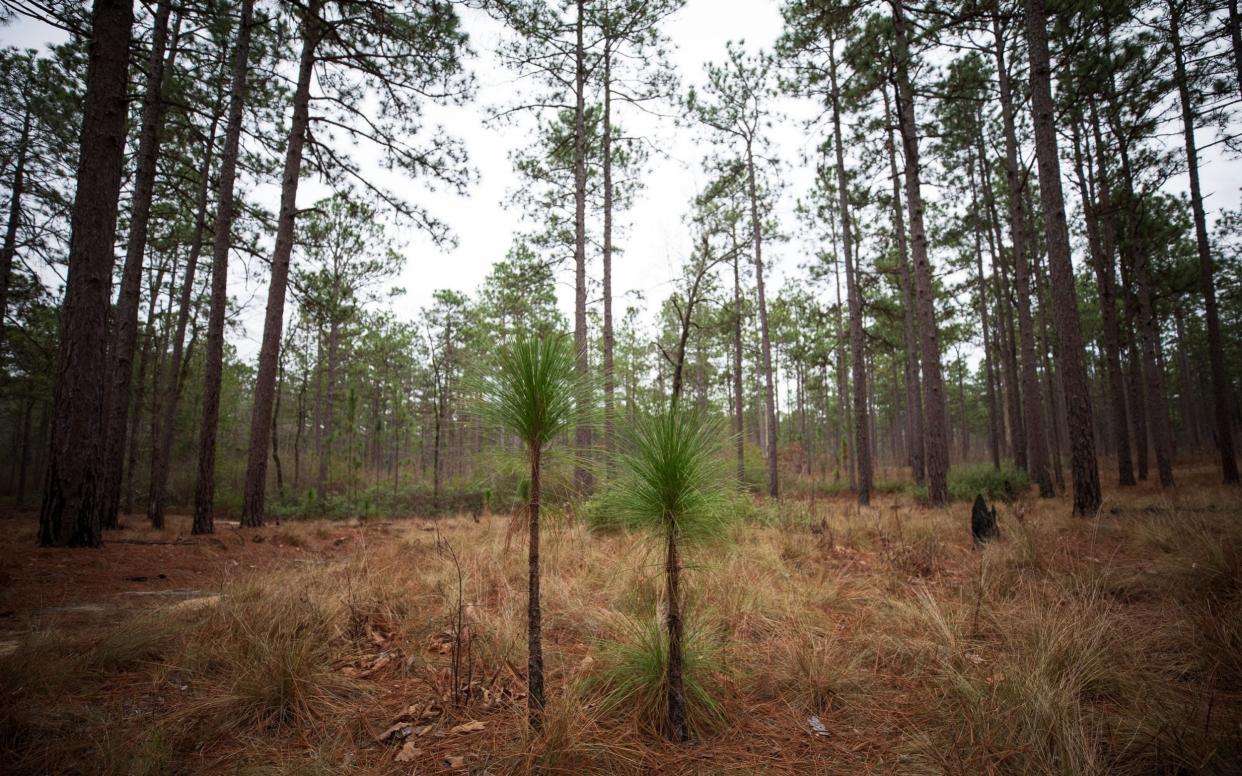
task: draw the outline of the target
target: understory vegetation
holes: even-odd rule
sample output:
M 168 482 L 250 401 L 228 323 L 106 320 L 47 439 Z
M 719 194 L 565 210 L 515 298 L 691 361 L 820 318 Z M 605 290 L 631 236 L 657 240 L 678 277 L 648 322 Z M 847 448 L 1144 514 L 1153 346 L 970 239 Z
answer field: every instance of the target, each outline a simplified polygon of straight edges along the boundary
M 502 514 L 359 524 L 301 522 L 264 530 L 265 541 L 295 548 L 296 561 L 263 568 L 234 567 L 210 539 L 175 549 L 204 556 L 217 570 L 218 584 L 196 597 L 67 621 L 58 609 L 24 617 L 0 656 L 0 757 L 13 772 L 170 773 L 207 771 L 237 773 L 620 773 L 855 772 L 1076 774 L 1229 773 L 1242 754 L 1242 522 L 1228 490 L 1206 485 L 1171 500 L 1148 489 L 1110 497 L 1095 521 L 1070 517 L 1062 499 L 1035 501 L 1024 491 L 999 507 L 1002 539 L 973 551 L 964 506 L 929 511 L 910 493 L 880 496 L 867 508 L 834 498 L 739 509 L 724 540 L 699 546 L 684 571 L 688 615 L 683 652 L 688 718 L 697 746 L 682 748 L 660 737 L 667 644 L 658 613 L 665 593 L 660 547 L 644 533 L 595 529 L 565 510 L 544 513 L 542 599 L 548 700 L 540 733 L 527 729 L 524 676 L 526 596 L 521 522 Z

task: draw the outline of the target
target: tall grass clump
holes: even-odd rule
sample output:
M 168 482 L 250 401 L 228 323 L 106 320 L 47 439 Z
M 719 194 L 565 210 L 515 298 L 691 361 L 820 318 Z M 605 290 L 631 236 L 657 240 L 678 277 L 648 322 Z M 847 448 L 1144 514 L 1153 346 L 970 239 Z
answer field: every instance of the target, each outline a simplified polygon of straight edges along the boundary
M 606 695 L 601 709 L 606 713 L 628 708 L 643 727 L 668 734 L 673 711 L 670 705 L 671 694 L 667 683 L 671 652 L 665 624 L 656 617 L 640 620 L 627 620 L 618 638 L 603 643 L 603 666 L 587 686 L 604 688 Z M 716 698 L 717 690 L 715 679 L 720 673 L 722 646 L 715 634 L 692 620 L 683 627 L 679 647 L 681 694 L 681 713 L 687 733 L 701 734 L 723 721 L 723 708 Z
M 687 741 L 690 733 L 687 711 L 683 601 L 681 585 L 682 548 L 723 536 L 728 520 L 727 502 L 721 497 L 729 489 L 717 456 L 720 428 L 697 412 L 679 410 L 675 403 L 668 412 L 639 419 L 627 433 L 628 450 L 622 456 L 624 474 L 610 496 L 610 506 L 619 524 L 651 533 L 661 541 L 664 550 L 666 653 L 640 647 L 640 653 L 663 661 L 663 730 L 674 741 Z M 635 682 L 654 679 L 652 670 L 635 674 Z M 633 689 L 624 693 L 637 698 Z
M 496 372 L 480 379 L 478 388 L 484 417 L 519 438 L 526 447 L 529 464 L 528 643 L 528 720 L 533 727 L 539 727 L 545 701 L 541 633 L 540 584 L 540 543 L 539 528 L 543 450 L 553 439 L 580 419 L 586 405 L 586 394 L 574 371 L 575 357 L 569 341 L 564 335 L 555 334 L 520 341 L 500 354 Z

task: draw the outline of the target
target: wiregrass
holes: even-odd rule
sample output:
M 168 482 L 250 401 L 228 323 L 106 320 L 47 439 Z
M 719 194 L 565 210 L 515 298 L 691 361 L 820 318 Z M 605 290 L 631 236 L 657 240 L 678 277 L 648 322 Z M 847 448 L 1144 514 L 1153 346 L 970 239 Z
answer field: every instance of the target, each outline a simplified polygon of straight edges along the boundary
M 1109 774 L 1229 773 L 1242 756 L 1242 509 L 1231 492 L 1202 483 L 1172 500 L 1149 491 L 1109 493 L 1105 513 L 1093 521 L 1070 517 L 1067 501 L 1020 498 L 999 507 L 1003 538 L 979 551 L 971 548 L 966 507 L 927 511 L 905 494 L 880 497 L 871 509 L 840 501 L 756 506 L 730 529 L 730 541 L 705 547 L 686 572 L 691 611 L 704 613 L 694 636 L 699 725 L 693 747 L 666 745 L 652 730 L 661 694 L 650 692 L 662 668 L 658 633 L 660 558 L 642 538 L 622 530 L 599 532 L 569 520 L 551 525 L 544 541 L 544 601 L 549 701 L 544 732 L 530 733 L 524 726 L 525 555 L 507 546 L 508 516 L 358 527 L 350 553 L 239 574 L 222 584 L 218 603 L 195 609 L 140 612 L 84 630 L 33 620 L 0 662 L 0 758 L 13 773 L 80 772 L 400 773 L 453 771 L 446 756 L 463 756 L 464 768 L 495 773 L 806 772 Z M 396 763 L 400 744 L 376 741 L 398 712 L 413 704 L 440 708 L 432 730 L 414 740 L 422 753 L 415 763 Z M 446 697 L 447 643 L 467 638 L 477 686 L 469 701 L 456 706 Z M 457 570 L 435 547 L 450 541 L 460 558 L 463 599 L 457 612 Z M 284 527 L 302 537 L 306 555 L 316 559 L 317 525 Z M 472 718 L 487 721 L 481 733 L 447 734 L 450 726 Z M 395 658 L 370 676 L 355 675 L 387 651 Z

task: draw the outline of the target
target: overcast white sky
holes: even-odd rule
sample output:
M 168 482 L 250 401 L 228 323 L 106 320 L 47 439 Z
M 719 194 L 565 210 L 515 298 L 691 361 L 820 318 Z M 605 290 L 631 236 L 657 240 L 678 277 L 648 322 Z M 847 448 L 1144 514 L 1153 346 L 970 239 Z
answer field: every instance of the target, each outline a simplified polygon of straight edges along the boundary
M 396 234 L 408 259 L 401 277 L 394 281 L 408 292 L 393 303 L 400 317 L 413 318 L 437 288 L 474 292 L 494 262 L 504 257 L 521 225 L 521 214 L 504 206 L 505 195 L 517 185 L 508 154 L 530 141 L 529 125 L 484 126 L 489 108 L 511 104 L 518 85 L 512 74 L 499 66 L 493 53 L 503 29 L 477 11 L 462 10 L 476 56 L 468 65 L 478 78 L 478 98 L 464 107 L 429 111 L 428 117 L 465 142 L 479 180 L 464 197 L 443 193 L 430 196 L 399 180 L 388 179 L 449 224 L 459 240 L 455 251 L 440 250 L 409 230 Z M 690 246 L 682 220 L 692 196 L 706 183 L 698 169 L 706 147 L 699 133 L 621 107 L 619 120 L 628 131 L 645 133 L 668 154 L 664 159 L 653 155 L 644 188 L 632 209 L 621 217 L 623 255 L 614 264 L 614 287 L 618 317 L 637 294 L 644 294 L 649 315 L 667 293 Z M 770 48 L 782 30 L 779 0 L 690 0 L 664 27 L 672 43 L 670 55 L 685 85 L 700 81 L 703 63 L 723 60 L 727 40 L 744 40 L 749 51 Z M 793 227 L 792 202 L 808 188 L 812 172 L 801 168 L 797 160 L 818 143 L 819 133 L 808 133 L 802 124 L 811 107 L 786 98 L 775 104 L 782 116 L 771 133 L 772 150 L 785 164 L 781 177 L 785 193 L 779 212 L 787 230 Z M 234 342 L 244 357 L 257 352 L 266 290 L 266 273 L 247 276 L 238 265 L 230 277 L 230 293 L 247 303 L 245 337 Z M 1220 158 L 1219 147 L 1204 154 L 1203 180 L 1210 210 L 1238 206 L 1238 163 Z M 801 240 L 771 243 L 765 250 L 773 292 L 806 260 L 808 246 Z M 28 19 L 0 29 L 0 44 L 37 47 L 58 36 L 54 31 Z M 572 307 L 572 277 L 567 266 L 560 279 L 560 299 L 568 318 Z M 308 181 L 302 184 L 298 203 L 304 207 L 323 195 L 325 189 Z M 261 192 L 274 211 L 278 195 L 273 185 Z M 592 257 L 591 278 L 599 280 L 598 257 Z M 1186 191 L 1183 179 L 1170 182 L 1170 190 Z M 1211 140 L 1201 131 L 1201 144 Z M 1076 199 L 1067 183 L 1067 196 Z

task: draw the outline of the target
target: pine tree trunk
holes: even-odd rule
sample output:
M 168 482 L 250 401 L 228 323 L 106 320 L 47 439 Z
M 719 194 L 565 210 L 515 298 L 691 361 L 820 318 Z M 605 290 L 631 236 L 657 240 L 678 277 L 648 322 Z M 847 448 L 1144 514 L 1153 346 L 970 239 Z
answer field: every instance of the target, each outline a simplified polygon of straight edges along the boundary
M 213 533 L 214 527 L 215 458 L 223 368 L 224 327 L 227 310 L 227 279 L 234 206 L 234 190 L 245 101 L 254 0 L 242 0 L 238 31 L 234 46 L 228 117 L 219 173 L 214 224 L 212 266 L 212 282 L 206 346 L 204 357 L 203 399 L 192 533 L 197 534 Z
M 1176 77 L 1182 118 L 1185 149 L 1198 257 L 1200 286 L 1204 299 L 1210 368 L 1212 377 L 1214 414 L 1216 423 L 1216 436 L 1223 482 L 1236 485 L 1240 480 L 1233 439 L 1232 416 L 1229 405 L 1230 384 L 1226 368 L 1219 312 L 1217 306 L 1213 262 L 1206 226 L 1206 220 L 1199 178 L 1197 151 L 1194 130 L 1194 117 L 1179 30 L 1179 17 L 1175 15 L 1170 29 L 1175 58 Z M 1242 88 L 1242 41 L 1240 37 L 1237 0 L 1229 0 L 1229 22 L 1240 86 Z
M 197 267 L 204 241 L 210 184 L 210 173 L 219 116 L 215 115 L 210 124 L 196 208 L 195 224 L 181 290 L 176 328 L 170 364 L 164 385 L 155 398 L 155 412 L 160 418 L 160 433 L 153 449 L 147 511 L 148 519 L 155 528 L 162 528 L 164 524 L 164 513 L 171 454 L 174 437 L 177 405 L 179 400 L 186 331 L 193 306 L 193 292 Z
M 910 224 L 917 313 L 921 347 L 923 406 L 928 495 L 929 503 L 934 506 L 945 506 L 948 501 L 948 472 L 949 468 L 946 406 L 936 319 L 932 268 L 928 255 L 928 241 L 924 224 L 924 208 L 921 190 L 920 156 L 914 104 L 914 92 L 909 75 L 909 50 L 903 4 L 903 0 L 892 0 L 895 47 L 894 55 L 897 84 L 897 113 L 905 157 L 905 175 L 907 202 Z
M 1140 336 L 1143 352 L 1144 371 L 1148 416 L 1159 481 L 1162 488 L 1170 488 L 1174 486 L 1172 466 L 1171 436 L 1167 395 L 1165 391 L 1163 369 L 1159 361 L 1160 344 L 1158 324 L 1152 298 L 1149 259 L 1146 250 L 1139 248 L 1136 252 L 1135 280 L 1138 299 Z
M 264 520 L 264 508 L 275 383 L 297 210 L 296 200 L 303 152 L 309 121 L 310 83 L 315 59 L 315 50 L 322 33 L 322 22 L 319 17 L 322 0 L 311 0 L 303 20 L 303 40 L 297 84 L 293 99 L 293 113 L 287 143 L 276 239 L 255 389 L 241 520 L 242 527 L 260 527 Z
M 103 420 L 103 437 L 104 449 L 98 508 L 103 528 L 114 528 L 118 524 L 126 433 L 131 398 L 130 389 L 133 373 L 133 359 L 137 337 L 143 261 L 147 245 L 150 212 L 154 191 L 163 115 L 162 92 L 170 1 L 161 0 L 156 9 L 143 103 L 127 244 L 119 296 L 114 314 Z
M 1027 37 L 1029 51 L 1032 110 L 1042 209 L 1044 216 L 1053 301 L 1061 358 L 1060 376 L 1066 399 L 1070 441 L 1074 514 L 1095 515 L 1100 508 L 1101 496 L 1094 440 L 1094 430 L 1088 378 L 1083 360 L 1083 349 L 1061 180 L 1052 95 L 1044 0 L 1025 0 Z
M 924 444 L 924 424 L 922 406 L 922 393 L 918 352 L 918 341 L 906 230 L 903 217 L 899 175 L 896 160 L 896 144 L 894 140 L 892 123 L 887 119 L 892 115 L 887 87 L 883 88 L 886 122 L 886 143 L 890 172 L 893 201 L 893 229 L 896 239 L 899 265 L 898 269 L 903 318 L 904 362 L 904 382 L 906 397 L 906 428 L 908 461 L 914 482 L 920 484 L 925 481 Z
M 16 240 L 21 218 L 21 202 L 24 191 L 25 168 L 28 149 L 31 114 L 28 106 L 24 112 L 21 132 L 19 136 L 10 193 L 9 212 L 2 248 L 0 246 L 0 350 L 5 342 L 5 328 L 8 306 L 8 294 L 10 286 L 13 262 L 16 254 Z
M 679 582 L 680 564 L 675 530 L 670 526 L 666 536 L 666 561 L 665 566 L 667 607 L 666 622 L 668 638 L 667 692 L 668 736 L 672 741 L 683 742 L 688 741 L 689 735 L 686 717 L 683 672 L 683 627 L 680 586 Z
M 334 413 L 336 397 L 337 368 L 339 345 L 339 323 L 333 319 L 329 324 L 327 343 L 326 385 L 324 402 L 321 408 L 320 424 L 322 439 L 318 463 L 316 489 L 320 508 L 326 507 L 332 448 L 335 434 Z M 439 426 L 437 417 L 437 431 Z
M 122 490 L 121 513 L 133 514 L 134 494 L 133 477 L 137 468 L 139 431 L 146 404 L 148 370 L 154 359 L 153 376 L 158 385 L 160 360 L 160 353 L 156 353 L 156 321 L 159 316 L 157 307 L 167 267 L 165 257 L 157 267 L 154 279 L 149 285 L 150 302 L 138 347 L 138 362 L 134 385 L 127 440 L 125 447 L 124 486 Z M 175 277 L 177 270 L 177 258 L 173 255 L 170 278 Z M 158 421 L 153 416 L 152 426 Z M 152 393 L 157 390 L 153 386 Z
M 760 321 L 761 351 L 765 398 L 767 459 L 768 465 L 768 496 L 775 499 L 779 497 L 777 421 L 774 384 L 762 255 L 762 238 L 755 165 L 751 144 L 748 140 L 746 148 L 747 182 L 750 208 L 753 254 L 756 272 L 756 287 Z
M 870 424 L 867 398 L 868 392 L 861 292 L 857 281 L 854 263 L 854 250 L 840 116 L 840 105 L 834 54 L 835 41 L 830 39 L 828 49 L 835 155 L 843 253 L 846 273 L 852 371 L 855 409 L 854 420 L 856 455 L 858 466 L 858 500 L 860 505 L 869 505 L 873 479 L 870 438 Z
M 990 456 L 995 469 L 1000 469 L 1000 456 L 996 398 L 994 390 L 992 351 L 987 301 L 988 295 L 986 282 L 983 269 L 983 249 L 977 223 L 973 228 L 980 315 L 982 328 L 988 421 L 988 439 Z M 974 167 L 972 163 L 968 169 L 972 199 L 972 211 L 977 212 L 979 204 L 975 186 Z
M 1158 476 L 1162 488 L 1171 488 L 1173 484 L 1168 406 L 1164 386 L 1163 371 L 1157 362 L 1160 348 L 1158 328 L 1152 297 L 1148 252 L 1140 234 L 1141 206 L 1134 183 L 1134 177 L 1126 144 L 1122 141 L 1119 145 L 1119 155 L 1125 191 L 1126 212 L 1125 229 L 1122 245 L 1123 264 L 1128 265 L 1133 304 L 1131 313 L 1140 348 L 1135 352 L 1142 378 L 1143 403 L 1145 411 L 1142 415 L 1156 459 Z M 1140 478 L 1146 479 L 1147 464 L 1145 442 L 1140 448 Z
M 606 43 L 603 59 L 604 75 L 603 82 L 602 153 L 603 175 L 603 223 L 602 252 L 603 274 L 603 361 L 604 405 L 604 435 L 607 474 L 610 480 L 614 475 L 615 417 L 614 336 L 612 298 L 613 211 L 611 91 L 611 47 Z
M 1179 304 L 1174 309 L 1175 332 L 1179 377 L 1179 398 L 1181 406 L 1183 433 L 1187 445 L 1193 450 L 1202 449 L 1201 429 L 1194 391 L 1194 381 L 1185 334 L 1185 312 Z
M 117 214 L 125 142 L 126 90 L 133 8 L 129 0 L 94 0 L 92 15 L 75 200 L 72 209 L 67 282 L 62 312 L 49 443 L 39 527 L 39 543 L 44 546 L 99 546 L 101 537 L 98 491 L 106 471 L 100 459 L 103 448 L 100 421 L 104 406 L 103 386 L 99 378 L 106 366 L 107 326 Z
M 1040 496 L 1046 498 L 1055 495 L 1048 465 L 1048 448 L 1036 366 L 1034 325 L 1031 310 L 1030 264 L 1031 252 L 1024 210 L 1023 183 L 1019 178 L 1018 152 L 1012 91 L 1004 55 L 1005 43 L 998 14 L 993 14 L 994 47 L 1005 141 L 1005 170 L 1008 193 L 1009 215 L 1018 321 L 1022 397 L 1024 401 L 1023 424 L 1025 431 L 1027 471 L 1038 487 Z
M 528 720 L 531 727 L 537 729 L 541 727 L 545 702 L 544 691 L 543 659 L 541 637 L 540 580 L 540 509 L 541 487 L 541 449 L 537 443 L 530 447 L 529 549 L 528 554 Z
M 1109 402 L 1111 406 L 1113 439 L 1118 468 L 1118 484 L 1123 487 L 1135 485 L 1124 380 L 1120 358 L 1120 337 L 1116 305 L 1116 285 L 1112 229 L 1101 223 L 1099 212 L 1108 213 L 1111 208 L 1111 197 L 1103 163 L 1103 155 L 1097 122 L 1093 122 L 1095 126 L 1095 154 L 1099 163 L 1096 186 L 1096 199 L 1091 198 L 1089 176 L 1090 160 L 1084 162 L 1078 143 L 1078 125 L 1076 120 L 1073 125 L 1078 179 L 1083 201 L 1089 248 L 1099 296 L 1103 334 L 1104 359 L 1106 364 Z M 1098 199 L 1098 209 L 1092 204 Z
M 745 416 L 743 385 L 742 309 L 742 303 L 740 279 L 740 253 L 735 251 L 733 259 L 733 274 L 734 286 L 733 309 L 733 393 L 735 409 L 735 421 L 734 425 L 736 452 L 737 480 L 739 484 L 745 482 L 745 430 L 744 426 Z
M 835 324 L 837 346 L 837 390 L 838 406 L 837 433 L 839 446 L 838 451 L 838 460 L 843 459 L 851 492 L 857 489 L 856 471 L 854 465 L 854 457 L 851 453 L 852 445 L 848 431 L 851 403 L 849 388 L 849 376 L 846 364 L 845 349 L 846 334 L 841 315 L 844 307 L 841 294 L 840 280 L 841 274 L 837 259 L 835 228 L 833 228 L 833 239 L 834 273 L 836 291 Z
M 575 131 L 573 158 L 575 197 L 575 283 L 574 343 L 576 356 L 576 372 L 578 379 L 585 384 L 590 379 L 586 300 L 586 148 L 585 107 L 586 72 L 584 34 L 585 0 L 576 0 L 575 91 L 574 127 Z M 592 441 L 591 426 L 584 420 L 578 423 L 575 432 L 575 445 L 578 457 L 575 469 L 575 484 L 580 496 L 589 495 L 593 486 L 591 472 L 587 467 Z

